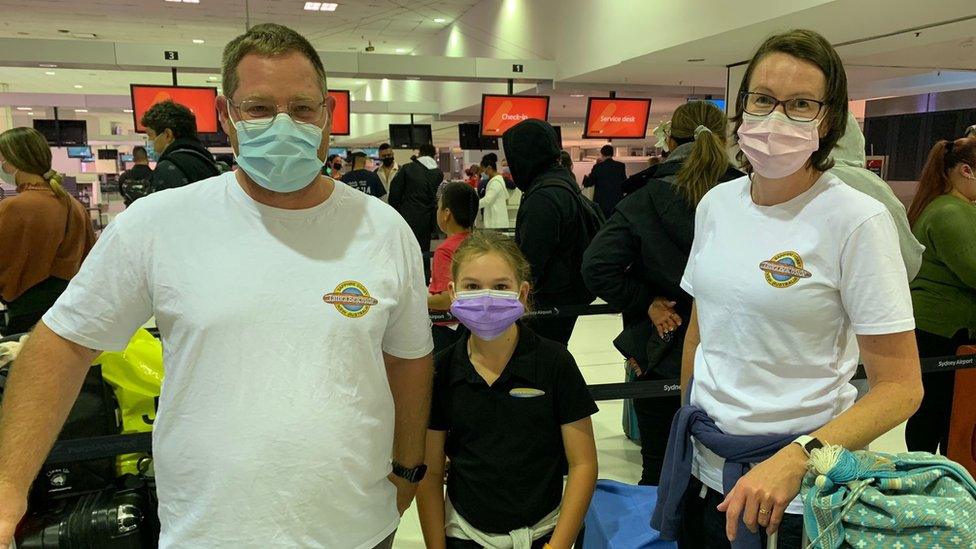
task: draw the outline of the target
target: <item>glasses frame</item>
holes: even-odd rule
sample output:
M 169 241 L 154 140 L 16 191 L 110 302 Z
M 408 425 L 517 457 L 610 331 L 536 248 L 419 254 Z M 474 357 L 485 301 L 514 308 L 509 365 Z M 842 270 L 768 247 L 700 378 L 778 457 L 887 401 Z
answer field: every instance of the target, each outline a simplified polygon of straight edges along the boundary
M 241 107 L 248 101 L 262 101 L 257 99 L 247 99 L 237 103 L 228 96 L 227 101 L 237 112 L 242 121 L 254 123 L 269 122 L 273 121 L 275 117 L 283 112 L 291 117 L 290 109 L 286 104 L 286 110 L 282 111 L 280 103 L 274 102 L 275 107 L 275 114 L 271 117 L 267 119 L 244 119 Z M 322 122 L 327 121 L 331 115 L 328 108 L 325 108 L 327 104 L 327 98 L 323 98 L 318 106 L 323 108 L 323 114 L 320 120 L 314 122 L 308 122 L 297 120 L 295 121 L 299 122 L 323 127 L 327 124 L 322 124 Z M 294 101 L 289 101 L 289 105 Z
M 799 97 L 786 100 L 781 100 L 771 95 L 759 92 L 749 92 L 747 91 L 740 94 L 740 101 L 744 112 L 754 116 L 768 116 L 774 112 L 781 105 L 783 105 L 783 113 L 790 119 L 799 122 L 809 122 L 817 119 L 823 111 L 826 103 L 822 101 L 806 98 Z M 818 105 L 818 109 L 816 113 L 813 117 L 808 119 L 796 118 L 790 115 L 787 108 L 787 103 L 798 100 L 809 101 Z M 761 96 L 773 100 L 774 104 L 768 113 L 753 113 L 748 111 L 748 97 L 751 95 Z

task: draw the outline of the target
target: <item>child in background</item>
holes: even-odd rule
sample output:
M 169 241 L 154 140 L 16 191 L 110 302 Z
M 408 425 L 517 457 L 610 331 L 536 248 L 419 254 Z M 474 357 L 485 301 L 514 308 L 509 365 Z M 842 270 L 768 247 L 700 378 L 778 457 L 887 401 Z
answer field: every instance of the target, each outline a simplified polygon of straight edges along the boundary
M 597 475 L 597 458 L 590 416 L 598 411 L 574 359 L 565 347 L 537 336 L 517 321 L 525 312 L 529 291 L 529 265 L 513 240 L 493 231 L 476 231 L 455 251 L 449 292 L 453 301 L 451 312 L 468 328 L 453 346 L 437 354 L 430 425 L 427 436 L 426 458 L 429 472 L 419 486 L 417 500 L 426 546 L 430 549 L 450 549 L 518 547 L 568 549 L 573 546 L 593 494 Z M 446 498 L 443 487 L 445 458 L 451 461 Z M 564 492 L 563 475 L 568 474 Z
M 433 255 L 431 280 L 429 286 L 428 309 L 434 311 L 446 311 L 450 309 L 452 300 L 448 290 L 451 279 L 451 266 L 455 251 L 469 235 L 478 212 L 479 199 L 475 190 L 465 183 L 446 183 L 441 190 L 436 217 L 438 226 L 448 237 L 436 250 Z M 436 352 L 446 348 L 458 339 L 458 322 L 449 323 L 435 323 L 432 329 Z

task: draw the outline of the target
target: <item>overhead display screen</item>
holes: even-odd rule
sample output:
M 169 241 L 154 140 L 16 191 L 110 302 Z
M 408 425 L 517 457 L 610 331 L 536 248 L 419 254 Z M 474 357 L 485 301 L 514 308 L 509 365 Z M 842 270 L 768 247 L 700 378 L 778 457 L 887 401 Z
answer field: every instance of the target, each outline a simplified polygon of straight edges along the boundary
M 186 106 L 195 115 L 198 133 L 216 133 L 218 129 L 218 121 L 216 107 L 217 88 L 213 87 L 168 86 L 131 84 L 130 89 L 133 109 L 134 125 L 137 133 L 145 133 L 146 129 L 140 122 L 144 113 L 155 104 L 166 101 L 170 101 Z
M 524 120 L 531 119 L 547 120 L 548 116 L 549 102 L 549 96 L 525 96 L 493 95 L 485 94 L 483 97 L 481 119 L 481 135 L 485 137 L 501 137 L 508 129 Z
M 591 139 L 608 139 L 612 138 L 631 139 L 641 139 L 646 136 L 651 100 L 647 99 L 607 98 L 591 98 L 588 101 L 584 138 Z
M 335 106 L 332 117 L 332 126 L 331 135 L 336 136 L 346 136 L 350 135 L 350 92 L 347 90 L 330 90 L 328 95 L 335 99 Z

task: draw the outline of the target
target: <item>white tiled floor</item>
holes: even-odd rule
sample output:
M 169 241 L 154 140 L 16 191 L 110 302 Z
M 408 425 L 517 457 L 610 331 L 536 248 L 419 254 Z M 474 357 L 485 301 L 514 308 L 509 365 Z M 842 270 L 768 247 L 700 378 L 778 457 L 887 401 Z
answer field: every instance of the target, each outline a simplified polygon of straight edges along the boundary
M 622 358 L 612 345 L 612 341 L 619 333 L 622 327 L 619 315 L 582 317 L 578 322 L 569 348 L 577 361 L 588 384 L 619 382 L 624 378 Z M 640 479 L 641 465 L 639 447 L 624 437 L 622 429 L 622 417 L 623 401 L 602 401 L 598 403 L 600 411 L 593 417 L 600 469 L 600 477 L 635 484 Z M 395 549 L 421 549 L 424 547 L 415 505 L 404 516 L 395 541 Z M 879 439 L 870 447 L 874 450 L 892 452 L 905 452 L 904 426 L 900 426 Z

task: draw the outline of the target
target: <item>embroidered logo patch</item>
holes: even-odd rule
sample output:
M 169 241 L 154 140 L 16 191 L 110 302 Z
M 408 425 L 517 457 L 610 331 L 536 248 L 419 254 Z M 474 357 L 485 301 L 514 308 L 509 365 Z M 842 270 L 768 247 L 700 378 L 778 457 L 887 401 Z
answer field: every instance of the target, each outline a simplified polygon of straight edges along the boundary
M 529 388 L 513 388 L 510 392 L 510 396 L 517 398 L 532 398 L 541 396 L 545 395 L 545 392 L 537 389 Z
M 338 311 L 344 316 L 351 318 L 359 318 L 364 316 L 369 312 L 370 307 L 378 304 L 378 300 L 370 296 L 367 288 L 360 283 L 355 281 L 346 281 L 339 284 L 333 292 L 323 296 L 324 302 L 335 306 Z
M 812 273 L 804 269 L 804 264 L 802 259 L 796 252 L 788 251 L 776 255 L 770 260 L 762 262 L 759 267 L 765 274 L 766 281 L 772 286 L 778 288 L 786 288 L 796 284 L 800 279 L 812 277 Z

